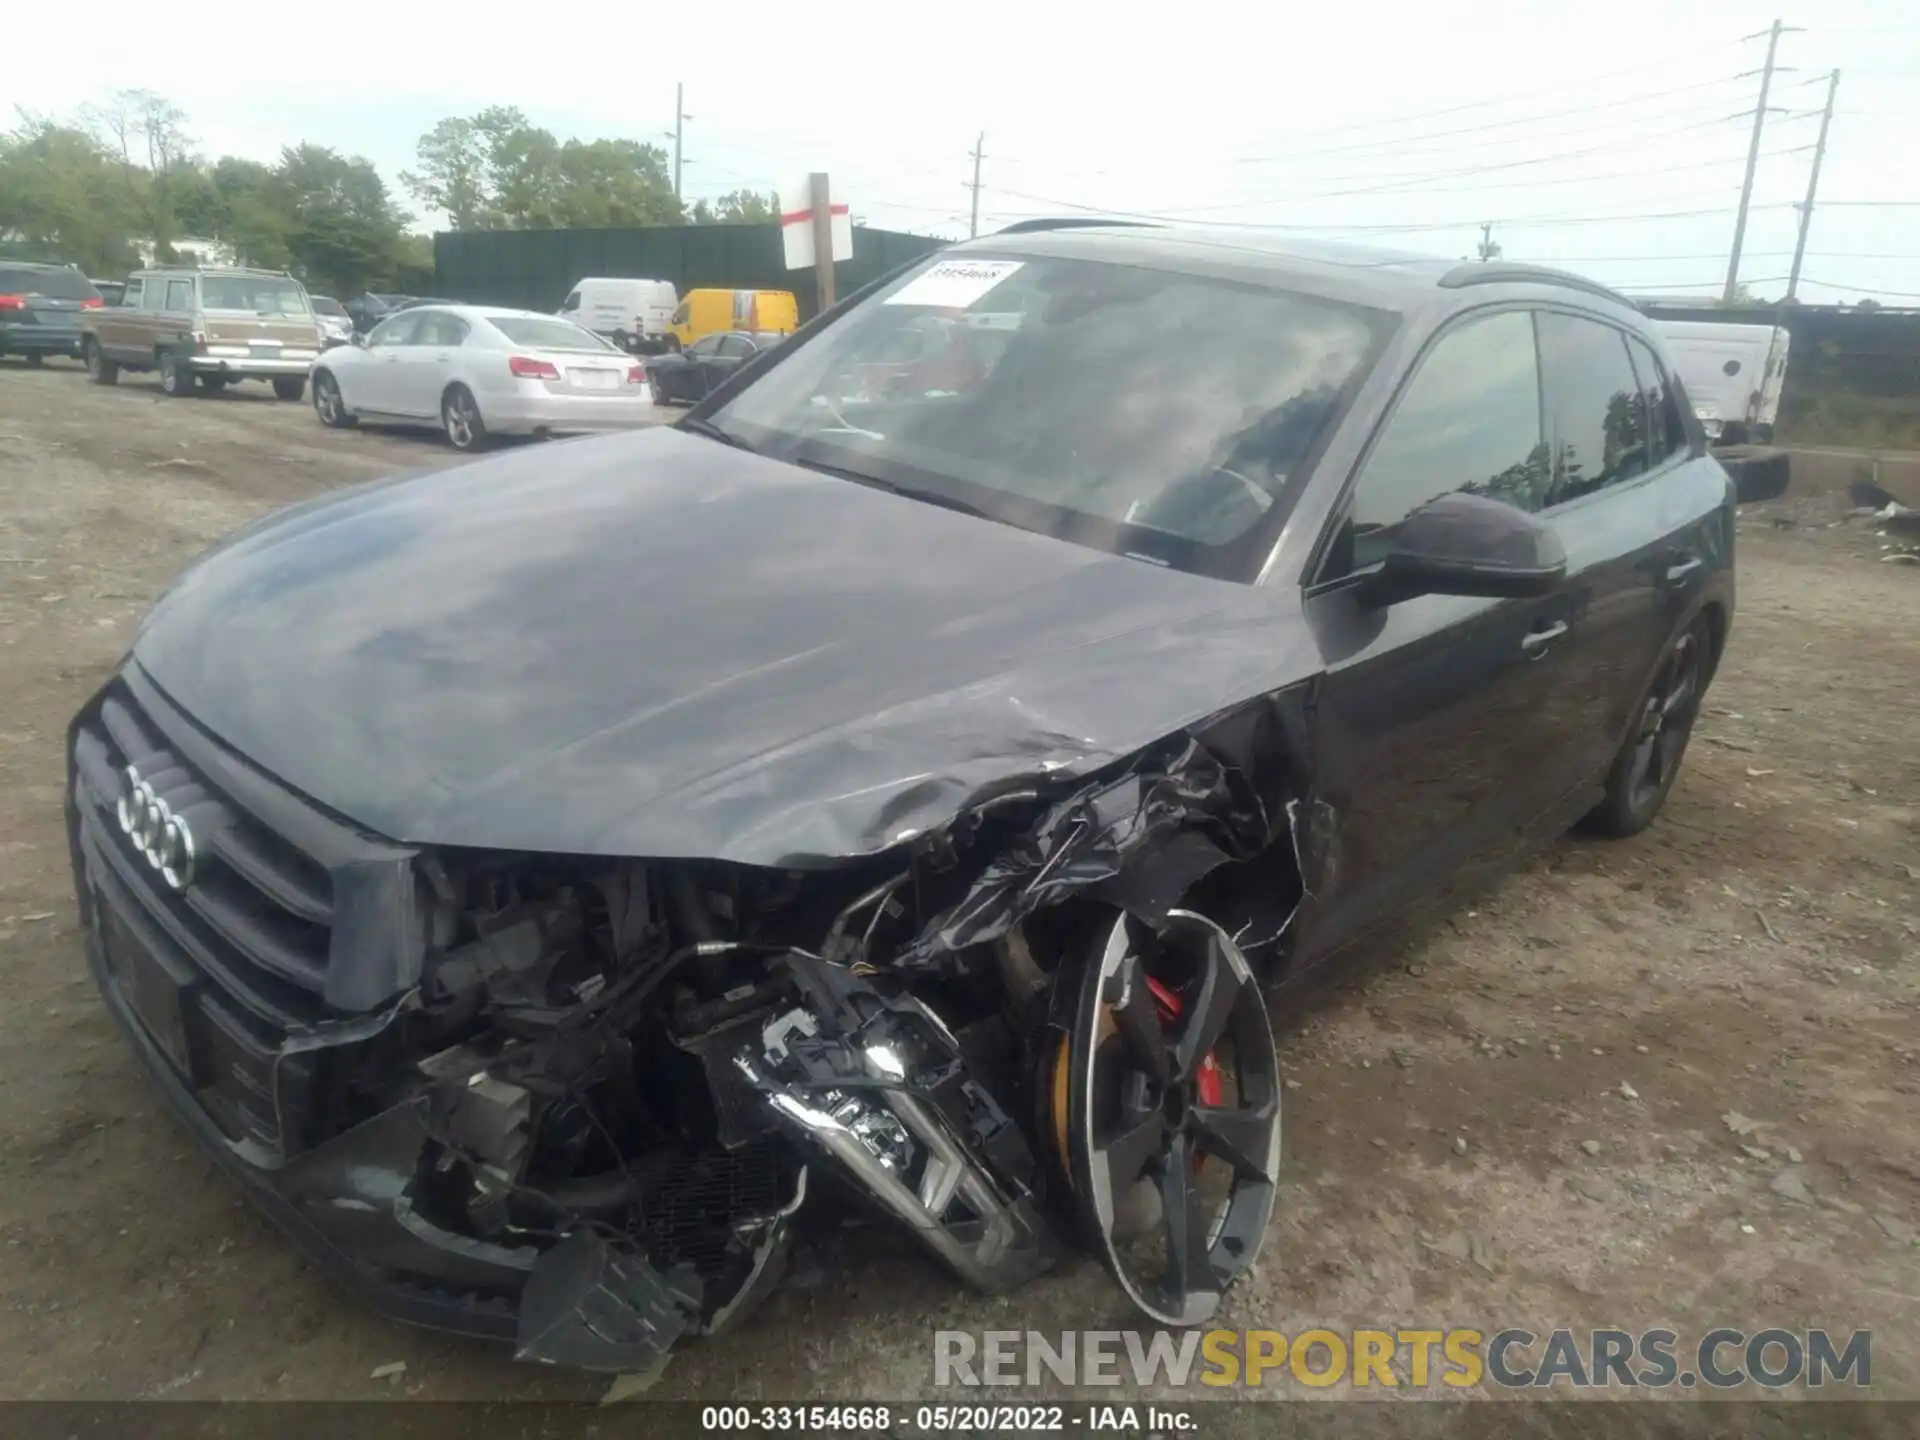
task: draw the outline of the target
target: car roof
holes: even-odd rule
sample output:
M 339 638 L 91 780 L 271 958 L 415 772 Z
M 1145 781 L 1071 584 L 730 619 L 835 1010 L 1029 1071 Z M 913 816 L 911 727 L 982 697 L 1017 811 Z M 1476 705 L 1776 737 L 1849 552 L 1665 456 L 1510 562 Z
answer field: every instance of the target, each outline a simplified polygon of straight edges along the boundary
M 189 274 L 220 277 L 233 276 L 295 280 L 288 271 L 242 266 L 208 266 L 184 263 L 180 264 L 157 264 L 143 267 L 131 273 L 137 276 L 153 274 L 166 274 L 170 275 Z
M 1089 219 L 1022 222 L 992 236 L 958 243 L 943 252 L 1099 260 L 1187 274 L 1254 281 L 1404 313 L 1459 304 L 1463 291 L 1485 301 L 1508 291 L 1531 296 L 1577 293 L 1638 314 L 1627 298 L 1577 274 L 1531 265 L 1465 263 L 1418 252 L 1316 239 L 1285 230 L 1250 227 L 1210 227 Z

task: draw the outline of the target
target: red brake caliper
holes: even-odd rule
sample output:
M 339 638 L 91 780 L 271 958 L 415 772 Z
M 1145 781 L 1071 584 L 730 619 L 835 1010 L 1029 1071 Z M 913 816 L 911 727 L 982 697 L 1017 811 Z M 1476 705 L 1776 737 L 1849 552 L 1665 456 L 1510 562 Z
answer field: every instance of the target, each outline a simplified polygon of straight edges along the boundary
M 1195 1079 L 1196 1096 L 1199 1103 L 1208 1106 L 1220 1106 L 1223 1093 L 1221 1076 L 1214 1051 L 1210 1049 L 1201 1060 Z M 1163 1021 L 1170 1022 L 1178 1018 L 1184 1008 L 1180 997 L 1150 975 L 1147 982 Z M 1196 1153 L 1193 1164 L 1196 1171 L 1204 1164 L 1204 1157 Z

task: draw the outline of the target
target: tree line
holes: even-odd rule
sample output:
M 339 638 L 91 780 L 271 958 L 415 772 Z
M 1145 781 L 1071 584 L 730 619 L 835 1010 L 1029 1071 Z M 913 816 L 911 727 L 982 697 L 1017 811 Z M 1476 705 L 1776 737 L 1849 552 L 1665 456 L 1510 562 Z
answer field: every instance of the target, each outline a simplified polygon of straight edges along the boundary
M 66 119 L 22 112 L 14 129 L 0 134 L 0 257 L 71 262 L 97 278 L 114 278 L 138 267 L 145 247 L 161 262 L 184 258 L 175 243 L 189 237 L 217 241 L 247 265 L 290 269 L 316 292 L 345 296 L 368 290 L 428 291 L 432 280 L 432 245 L 368 159 L 307 142 L 286 146 L 274 163 L 201 153 L 181 108 L 152 91 L 124 89 Z M 746 190 L 684 206 L 674 194 L 666 154 L 660 147 L 626 139 L 560 140 L 512 107 L 491 107 L 473 116 L 444 119 L 418 141 L 415 164 L 400 179 L 415 202 L 445 214 L 452 228 L 591 228 L 693 223 L 769 223 L 778 216 L 776 197 Z

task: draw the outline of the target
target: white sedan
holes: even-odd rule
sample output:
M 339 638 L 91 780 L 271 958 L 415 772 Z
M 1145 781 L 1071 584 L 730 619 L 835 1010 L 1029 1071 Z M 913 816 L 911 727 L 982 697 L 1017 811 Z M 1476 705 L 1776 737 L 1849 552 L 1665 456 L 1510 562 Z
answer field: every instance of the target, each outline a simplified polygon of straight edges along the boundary
M 437 424 L 457 450 L 474 451 L 499 434 L 556 434 L 623 429 L 652 423 L 656 418 L 643 365 L 571 321 L 531 312 L 467 305 L 422 305 L 392 314 L 355 343 L 326 351 L 312 365 L 310 393 L 321 423 L 339 429 L 360 423 Z

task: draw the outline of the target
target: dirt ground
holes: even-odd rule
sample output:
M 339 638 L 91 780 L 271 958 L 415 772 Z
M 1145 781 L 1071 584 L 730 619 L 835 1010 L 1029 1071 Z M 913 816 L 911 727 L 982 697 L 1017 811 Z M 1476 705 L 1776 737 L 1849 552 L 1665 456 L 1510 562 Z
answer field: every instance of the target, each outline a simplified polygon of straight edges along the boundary
M 1713 1325 L 1872 1328 L 1875 1395 L 1920 1397 L 1920 653 L 1920 567 L 1877 563 L 1884 543 L 1835 496 L 1792 497 L 1742 518 L 1738 615 L 1728 655 L 1665 818 L 1635 842 L 1565 841 L 1375 973 L 1288 1017 L 1289 1167 L 1267 1252 L 1222 1323 L 1274 1327 L 1672 1327 L 1692 1339 Z M 309 410 L 257 392 L 170 402 L 143 376 L 104 391 L 57 362 L 42 372 L 0 366 L 0 1158 L 0 1397 L 594 1397 L 606 1382 L 514 1366 L 499 1352 L 382 1322 L 333 1289 L 216 1174 L 164 1111 L 104 1013 L 82 968 L 62 829 L 63 727 L 117 660 L 150 599 L 202 546 L 273 505 L 399 469 L 451 463 L 436 438 L 322 431 Z M 1128 1327 L 1121 1297 L 1092 1262 L 1072 1263 L 1012 1298 L 966 1294 L 890 1234 L 828 1245 L 734 1338 L 679 1350 L 653 1394 L 714 1399 L 904 1397 L 930 1392 L 933 1329 Z M 369 1373 L 398 1359 L 407 1369 L 392 1383 Z

